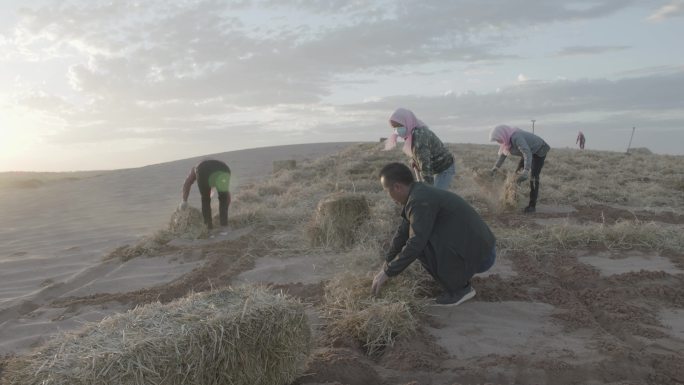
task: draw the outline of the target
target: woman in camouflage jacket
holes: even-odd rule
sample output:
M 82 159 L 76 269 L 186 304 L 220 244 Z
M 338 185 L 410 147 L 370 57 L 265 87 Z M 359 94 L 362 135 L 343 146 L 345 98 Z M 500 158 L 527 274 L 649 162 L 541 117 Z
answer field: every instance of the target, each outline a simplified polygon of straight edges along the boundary
M 404 139 L 403 151 L 411 158 L 411 166 L 416 172 L 418 179 L 435 187 L 447 190 L 455 174 L 455 163 L 453 155 L 436 135 L 408 109 L 398 108 L 391 116 L 389 121 L 391 126 L 395 129 L 393 134 L 388 139 L 385 145 L 387 150 L 395 148 L 399 136 Z

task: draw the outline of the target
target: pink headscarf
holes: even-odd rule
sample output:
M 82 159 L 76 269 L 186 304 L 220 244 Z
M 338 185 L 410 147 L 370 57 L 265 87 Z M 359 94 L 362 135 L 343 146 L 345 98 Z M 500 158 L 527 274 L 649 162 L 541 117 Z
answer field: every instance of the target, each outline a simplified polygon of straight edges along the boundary
M 403 108 L 398 108 L 391 116 L 389 120 L 397 122 L 407 129 L 406 134 L 403 138 L 405 142 L 403 148 L 402 147 L 403 152 L 409 156 L 413 156 L 411 149 L 412 145 L 412 133 L 415 127 L 423 127 L 426 125 L 416 117 L 410 110 Z M 385 142 L 385 150 L 390 150 L 397 146 L 396 145 L 398 136 L 395 131 Z
M 490 133 L 490 141 L 495 141 L 500 143 L 499 154 L 510 155 L 511 143 L 511 136 L 516 132 L 521 130 L 516 127 L 510 127 L 506 125 L 499 125 L 494 128 Z

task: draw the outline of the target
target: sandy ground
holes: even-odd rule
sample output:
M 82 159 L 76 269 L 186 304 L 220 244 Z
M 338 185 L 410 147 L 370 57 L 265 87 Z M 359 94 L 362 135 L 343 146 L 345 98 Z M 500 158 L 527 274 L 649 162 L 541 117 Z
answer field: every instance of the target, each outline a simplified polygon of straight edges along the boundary
M 295 384 L 515 384 L 673 384 L 684 383 L 684 256 L 642 251 L 624 252 L 586 249 L 541 260 L 521 254 L 500 254 L 493 268 L 472 280 L 478 296 L 459 307 L 430 307 L 425 325 L 414 335 L 401 339 L 379 357 L 368 357 L 354 341 L 337 341 L 333 346 L 316 348 L 304 375 Z M 101 260 L 113 249 L 162 227 L 178 201 L 178 190 L 187 171 L 198 160 L 194 159 L 138 169 L 104 172 L 97 176 L 26 190 L 0 191 L 2 217 L 0 239 L 0 354 L 20 354 L 56 333 L 154 299 L 172 299 L 190 289 L 209 289 L 213 282 L 269 284 L 314 305 L 322 299 L 324 282 L 344 268 L 333 253 L 273 253 L 266 244 L 250 249 L 248 261 L 240 250 L 257 236 L 247 226 L 204 241 L 173 241 L 161 255 L 151 258 L 136 258 L 126 262 Z M 313 158 L 341 148 L 340 144 L 295 146 L 224 154 L 244 181 L 269 175 L 272 160 Z M 496 220 L 536 227 L 560 223 L 593 223 L 633 217 L 634 213 L 615 206 L 585 207 L 540 205 L 536 216 L 510 215 Z M 681 227 L 684 218 L 643 212 L 642 217 Z M 312 306 L 310 314 L 313 326 L 320 329 L 321 323 Z

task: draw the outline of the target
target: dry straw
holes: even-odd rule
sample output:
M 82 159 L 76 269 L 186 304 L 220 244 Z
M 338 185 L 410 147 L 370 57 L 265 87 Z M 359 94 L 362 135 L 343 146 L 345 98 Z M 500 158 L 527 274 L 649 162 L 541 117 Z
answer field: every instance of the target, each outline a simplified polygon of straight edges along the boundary
M 370 208 L 367 200 L 364 195 L 344 193 L 336 193 L 327 197 L 320 201 L 317 207 L 315 215 L 310 223 L 308 232 L 311 240 L 312 245 L 337 248 L 343 248 L 353 245 L 357 237 L 357 228 L 370 218 Z
M 638 221 L 620 221 L 612 225 L 598 224 L 573 225 L 569 224 L 548 226 L 536 231 L 527 228 L 515 229 L 497 229 L 497 244 L 504 249 L 535 255 L 547 255 L 562 250 L 585 249 L 595 247 L 613 250 L 624 250 L 639 249 L 684 253 L 684 235 L 680 230 L 674 227 L 657 224 L 653 222 L 644 222 Z
M 513 173 L 507 173 L 497 172 L 492 175 L 489 170 L 473 169 L 473 179 L 480 189 L 482 194 L 481 196 L 485 201 L 491 212 L 497 213 L 514 210 L 518 207 L 519 193 L 519 188 L 516 182 L 516 175 Z
M 273 161 L 273 172 L 275 173 L 282 170 L 291 170 L 296 169 L 296 160 L 276 160 L 278 161 Z
M 148 236 L 139 241 L 136 245 L 132 246 L 125 245 L 116 249 L 105 258 L 107 260 L 117 258 L 124 262 L 137 257 L 154 255 L 161 251 L 166 244 L 171 240 L 171 236 L 169 232 L 165 230 L 160 230 L 152 236 Z
M 173 213 L 168 226 L 168 230 L 174 238 L 193 239 L 206 238 L 208 235 L 208 229 L 204 223 L 202 214 L 199 210 L 193 207 L 188 207 L 185 209 L 177 210 Z
M 289 384 L 297 377 L 311 349 L 311 334 L 302 305 L 288 297 L 272 293 L 262 288 L 246 287 L 192 295 L 168 304 L 151 304 L 105 319 L 98 324 L 91 324 L 78 333 L 60 335 L 29 355 L 11 360 L 3 374 L 3 384 L 24 385 L 104 385 L 118 384 L 137 385 L 163 384 L 168 385 L 271 384 Z
M 420 297 L 430 283 L 423 274 L 413 266 L 397 277 L 388 281 L 378 297 L 373 297 L 370 292 L 372 280 L 371 276 L 360 276 L 348 273 L 339 275 L 328 282 L 325 289 L 324 306 L 324 317 L 328 322 L 328 334 L 332 339 L 350 337 L 356 339 L 366 350 L 369 355 L 375 355 L 382 352 L 388 346 L 392 346 L 397 339 L 411 334 L 417 329 L 419 319 L 424 313 L 428 301 Z

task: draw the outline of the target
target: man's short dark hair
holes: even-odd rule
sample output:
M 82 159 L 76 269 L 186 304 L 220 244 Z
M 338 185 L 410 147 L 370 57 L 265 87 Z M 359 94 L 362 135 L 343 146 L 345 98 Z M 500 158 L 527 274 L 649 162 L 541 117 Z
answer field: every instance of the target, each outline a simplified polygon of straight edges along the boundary
M 387 184 L 400 183 L 405 185 L 409 185 L 414 182 L 413 175 L 409 167 L 402 163 L 397 162 L 393 162 L 386 165 L 380 170 L 379 175 L 380 178 L 384 177 Z

